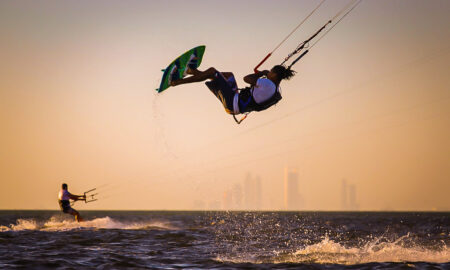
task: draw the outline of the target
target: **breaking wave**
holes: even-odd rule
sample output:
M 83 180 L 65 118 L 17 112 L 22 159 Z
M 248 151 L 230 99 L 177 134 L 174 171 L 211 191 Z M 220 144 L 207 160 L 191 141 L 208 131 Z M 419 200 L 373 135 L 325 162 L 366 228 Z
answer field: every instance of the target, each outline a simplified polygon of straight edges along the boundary
M 77 222 L 71 219 L 71 220 L 64 219 L 57 216 L 52 216 L 49 220 L 43 221 L 38 221 L 35 219 L 17 219 L 16 223 L 8 226 L 0 226 L 0 232 L 13 231 L 35 230 L 44 231 L 63 231 L 77 229 L 113 229 L 136 230 L 156 229 L 165 230 L 173 230 L 177 229 L 168 222 L 160 221 L 132 222 L 126 222 L 115 220 L 107 216 L 106 217 L 98 218 L 81 222 Z
M 380 238 L 368 242 L 359 247 L 347 247 L 326 237 L 321 242 L 303 247 L 293 252 L 285 252 L 273 251 L 272 255 L 262 254 L 241 254 L 233 258 L 233 256 L 218 256 L 216 259 L 223 262 L 244 263 L 304 263 L 356 265 L 357 264 L 393 262 L 420 262 L 443 263 L 450 261 L 450 250 L 446 244 L 442 243 L 431 248 L 412 244 L 406 241 L 410 236 L 407 234 L 393 241 L 387 241 Z

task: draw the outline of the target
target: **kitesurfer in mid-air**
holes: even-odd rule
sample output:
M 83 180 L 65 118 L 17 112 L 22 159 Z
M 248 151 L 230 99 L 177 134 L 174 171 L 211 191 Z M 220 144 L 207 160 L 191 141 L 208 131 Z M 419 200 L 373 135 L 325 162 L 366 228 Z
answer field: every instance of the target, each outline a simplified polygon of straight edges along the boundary
M 74 216 L 76 221 L 80 222 L 84 220 L 82 218 L 81 216 L 78 211 L 77 211 L 71 207 L 70 200 L 78 201 L 79 200 L 86 200 L 86 199 L 85 195 L 76 195 L 69 193 L 68 189 L 68 185 L 65 183 L 62 184 L 62 188 L 60 191 L 58 195 L 58 199 L 61 210 L 65 213 L 70 214 Z
M 276 65 L 270 70 L 259 71 L 244 77 L 244 81 L 251 86 L 243 89 L 238 89 L 233 73 L 229 72 L 220 72 L 212 67 L 204 71 L 197 70 L 194 58 L 188 65 L 186 72 L 187 75 L 192 75 L 185 78 L 179 79 L 177 72 L 172 72 L 170 84 L 172 86 L 209 80 L 205 84 L 222 103 L 227 113 L 234 115 L 244 113 L 248 113 L 252 111 L 261 111 L 267 109 L 281 100 L 280 85 L 281 80 L 289 80 L 296 72 L 281 65 Z

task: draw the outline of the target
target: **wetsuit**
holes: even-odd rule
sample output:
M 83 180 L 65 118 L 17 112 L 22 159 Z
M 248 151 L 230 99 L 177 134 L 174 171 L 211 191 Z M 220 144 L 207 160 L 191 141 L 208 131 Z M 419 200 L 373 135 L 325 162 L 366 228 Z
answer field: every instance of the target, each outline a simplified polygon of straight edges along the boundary
M 259 111 L 264 110 L 276 104 L 281 98 L 280 88 L 275 85 L 272 81 L 266 78 L 259 78 L 253 87 L 248 87 L 237 92 L 237 84 L 233 75 L 226 79 L 220 72 L 216 72 L 214 79 L 205 83 L 206 85 L 222 103 L 226 112 L 230 114 L 238 114 L 253 111 Z
M 65 213 L 72 214 L 74 210 L 75 209 L 71 208 L 70 201 L 70 195 L 71 195 L 67 190 L 61 189 L 58 195 L 58 200 L 61 210 Z

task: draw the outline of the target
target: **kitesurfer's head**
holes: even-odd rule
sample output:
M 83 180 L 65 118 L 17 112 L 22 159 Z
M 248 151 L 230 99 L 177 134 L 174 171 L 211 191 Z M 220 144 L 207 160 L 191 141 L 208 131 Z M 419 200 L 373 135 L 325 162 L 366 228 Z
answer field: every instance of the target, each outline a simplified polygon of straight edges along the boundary
M 288 80 L 294 76 L 296 72 L 282 65 L 277 65 L 273 67 L 267 75 L 267 78 L 273 81 L 278 83 L 282 81 L 283 80 Z
M 62 189 L 65 190 L 67 190 L 68 186 L 66 183 L 63 183 L 62 185 Z

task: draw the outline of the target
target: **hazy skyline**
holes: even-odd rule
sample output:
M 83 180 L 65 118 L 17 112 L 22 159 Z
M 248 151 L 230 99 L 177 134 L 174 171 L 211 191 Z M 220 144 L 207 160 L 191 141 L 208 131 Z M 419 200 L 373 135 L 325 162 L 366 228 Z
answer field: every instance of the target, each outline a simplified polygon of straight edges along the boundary
M 300 22 L 320 1 L 311 1 L 177 1 L 19 1 L 0 1 L 0 181 L 0 209 L 58 209 L 57 194 L 62 182 L 68 182 L 70 192 L 77 193 L 102 185 L 104 190 L 96 203 L 74 205 L 78 210 L 97 209 L 191 209 L 196 201 L 220 201 L 224 192 L 243 182 L 247 172 L 261 177 L 263 209 L 283 210 L 283 176 L 285 167 L 296 168 L 306 210 L 340 210 L 342 178 L 357 186 L 357 202 L 360 210 L 450 210 L 450 105 L 450 1 L 431 0 L 364 1 L 323 39 L 293 68 L 299 73 L 290 81 L 281 83 L 283 99 L 274 109 L 250 115 L 241 125 L 236 125 L 203 83 L 173 87 L 158 96 L 155 92 L 164 68 L 178 55 L 197 45 L 207 45 L 201 69 L 213 66 L 222 71 L 234 71 L 240 87 L 245 86 L 242 78 Z M 320 27 L 349 1 L 328 1 L 264 65 L 265 70 L 277 64 L 301 42 Z

